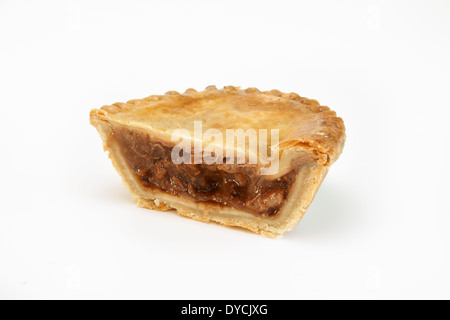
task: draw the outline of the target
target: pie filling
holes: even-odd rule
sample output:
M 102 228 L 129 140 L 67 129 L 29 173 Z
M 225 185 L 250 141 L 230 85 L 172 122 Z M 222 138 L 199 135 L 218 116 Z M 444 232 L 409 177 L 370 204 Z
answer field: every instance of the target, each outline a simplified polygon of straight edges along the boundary
M 298 170 L 294 169 L 280 178 L 272 180 L 258 174 L 256 165 L 200 164 L 174 164 L 171 159 L 172 147 L 166 146 L 160 142 L 152 141 L 149 135 L 140 131 L 131 130 L 124 128 L 116 128 L 112 136 L 116 140 L 129 167 L 134 173 L 143 187 L 157 189 L 175 196 L 180 196 L 196 202 L 208 202 L 230 207 L 255 214 L 266 215 L 276 215 L 286 201 L 290 189 L 295 180 Z

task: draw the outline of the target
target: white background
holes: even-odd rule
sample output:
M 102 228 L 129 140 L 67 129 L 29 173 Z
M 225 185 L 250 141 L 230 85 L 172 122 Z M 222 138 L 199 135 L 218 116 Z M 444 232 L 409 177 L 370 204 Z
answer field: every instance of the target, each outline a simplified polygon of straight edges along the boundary
M 450 1 L 443 1 L 139 1 L 32 1 L 0 0 L 0 298 L 183 298 L 187 299 L 450 298 L 450 201 L 449 197 L 450 97 Z M 346 121 L 348 141 L 342 157 L 333 168 L 301 224 L 281 240 L 271 240 L 242 231 L 192 221 L 170 213 L 159 213 L 137 208 L 102 150 L 101 140 L 88 120 L 89 110 L 103 105 L 191 87 L 200 90 L 210 84 L 247 86 L 298 93 L 330 106 Z

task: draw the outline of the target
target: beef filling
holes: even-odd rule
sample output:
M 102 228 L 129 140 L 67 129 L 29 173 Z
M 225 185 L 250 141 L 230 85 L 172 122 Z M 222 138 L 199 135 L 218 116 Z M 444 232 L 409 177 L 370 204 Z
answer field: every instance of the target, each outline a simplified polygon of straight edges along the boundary
M 155 188 L 176 196 L 181 196 L 197 202 L 210 202 L 256 214 L 269 215 L 275 215 L 283 205 L 286 200 L 297 173 L 295 170 L 275 180 L 269 180 L 264 176 L 258 175 L 256 166 L 252 165 L 202 164 L 174 164 L 171 159 L 172 148 L 159 142 L 153 141 L 146 133 L 120 128 L 115 130 L 113 136 L 118 143 L 129 166 L 134 172 L 144 187 Z

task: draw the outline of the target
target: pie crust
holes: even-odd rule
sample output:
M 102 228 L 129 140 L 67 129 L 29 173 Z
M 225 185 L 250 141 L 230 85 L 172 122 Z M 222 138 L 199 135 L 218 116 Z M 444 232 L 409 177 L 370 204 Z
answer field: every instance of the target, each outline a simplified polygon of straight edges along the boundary
M 277 238 L 293 229 L 301 219 L 314 198 L 332 163 L 336 161 L 341 154 L 345 141 L 345 127 L 341 118 L 337 117 L 335 112 L 313 100 L 301 97 L 294 93 L 283 93 L 277 90 L 262 92 L 255 88 L 243 89 L 231 86 L 218 89 L 213 85 L 200 92 L 190 88 L 183 94 L 171 91 L 163 95 L 153 95 L 143 99 L 114 104 L 91 111 L 90 122 L 98 131 L 103 141 L 104 149 L 108 152 L 114 166 L 121 176 L 124 183 L 140 207 L 154 210 L 165 211 L 174 209 L 181 215 L 203 222 L 214 222 L 227 226 L 241 227 L 271 238 Z M 129 154 L 136 151 L 141 145 L 156 143 L 173 147 L 172 138 L 176 130 L 181 128 L 193 133 L 195 121 L 202 121 L 203 132 L 209 129 L 217 129 L 225 132 L 226 129 L 279 129 L 279 171 L 264 178 L 254 176 L 262 181 L 277 181 L 295 169 L 295 178 L 286 190 L 286 197 L 279 205 L 275 214 L 261 214 L 229 204 L 225 201 L 198 201 L 187 193 L 181 194 L 161 188 L 145 186 Z M 141 139 L 124 144 L 119 135 L 125 130 L 130 133 L 131 140 L 138 135 Z M 144 178 L 157 185 L 158 179 L 150 175 Z M 247 160 L 250 156 L 249 151 L 244 151 Z

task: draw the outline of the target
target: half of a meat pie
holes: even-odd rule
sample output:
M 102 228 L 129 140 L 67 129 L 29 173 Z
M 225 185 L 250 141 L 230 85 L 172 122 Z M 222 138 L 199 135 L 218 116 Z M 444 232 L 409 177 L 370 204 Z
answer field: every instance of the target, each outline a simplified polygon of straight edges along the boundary
M 138 205 L 145 208 L 164 211 L 174 209 L 181 215 L 197 220 L 244 228 L 268 237 L 276 238 L 293 229 L 301 219 L 317 192 L 331 165 L 341 154 L 345 140 L 345 129 L 342 119 L 327 107 L 293 93 L 287 94 L 276 90 L 265 92 L 252 88 L 244 90 L 231 86 L 220 89 L 212 86 L 201 92 L 190 89 L 183 93 L 171 92 L 125 103 L 117 103 L 91 112 L 91 122 L 98 130 L 113 163 Z

